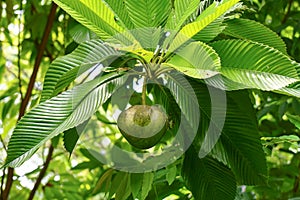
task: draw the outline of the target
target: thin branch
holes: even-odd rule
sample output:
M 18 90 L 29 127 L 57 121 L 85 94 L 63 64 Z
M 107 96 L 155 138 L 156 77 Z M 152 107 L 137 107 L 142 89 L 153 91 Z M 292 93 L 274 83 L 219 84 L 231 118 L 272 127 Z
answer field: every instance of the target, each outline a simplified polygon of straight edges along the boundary
M 5 173 L 5 169 L 1 170 L 3 171 L 3 174 L 1 178 L 0 194 L 0 200 L 4 199 L 2 197 L 4 183 Z M 5 151 L 7 151 L 7 149 L 5 145 L 4 141 L 1 135 L 0 136 L 0 140 L 2 144 Z
M 292 7 L 293 0 L 289 0 L 288 7 L 288 9 L 283 18 L 281 22 L 281 24 L 284 24 L 287 20 L 289 16 L 291 9 L 291 5 Z
M 19 91 L 21 98 L 21 103 L 23 100 L 22 86 L 21 69 L 21 49 L 22 51 L 21 46 L 21 30 L 22 20 L 22 16 L 20 12 L 19 17 L 19 25 L 18 42 L 18 64 L 17 62 L 18 66 L 18 77 Z M 20 10 L 23 10 L 23 4 L 21 0 L 20 6 Z
M 24 116 L 25 112 L 31 96 L 34 85 L 39 68 L 40 64 L 42 60 L 46 45 L 48 41 L 49 35 L 50 34 L 55 17 L 57 6 L 56 4 L 52 2 L 52 6 L 50 12 L 48 16 L 48 20 L 46 25 L 43 37 L 40 45 L 38 51 L 37 57 L 36 57 L 34 66 L 32 74 L 30 78 L 26 93 L 20 107 L 18 120 L 19 119 Z M 14 169 L 10 167 L 9 166 L 6 182 L 6 186 L 4 191 L 2 194 L 2 198 L 3 200 L 7 200 L 9 195 L 10 190 L 12 186 L 13 180 Z
M 33 188 L 30 193 L 28 200 L 32 200 L 42 180 L 46 173 L 48 167 L 52 158 L 53 153 L 54 149 L 53 145 L 52 145 L 49 147 L 49 151 L 45 162 L 43 166 L 43 167 L 40 172 Z

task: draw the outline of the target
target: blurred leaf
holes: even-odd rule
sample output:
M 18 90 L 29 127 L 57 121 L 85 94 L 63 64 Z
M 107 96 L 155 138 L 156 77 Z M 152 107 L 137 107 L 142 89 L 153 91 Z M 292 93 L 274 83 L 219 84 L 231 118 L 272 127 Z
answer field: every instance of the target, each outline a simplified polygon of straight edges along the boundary
M 292 123 L 299 129 L 300 129 L 300 116 L 290 115 L 292 114 L 285 114 L 289 117 L 288 118 L 291 122 Z

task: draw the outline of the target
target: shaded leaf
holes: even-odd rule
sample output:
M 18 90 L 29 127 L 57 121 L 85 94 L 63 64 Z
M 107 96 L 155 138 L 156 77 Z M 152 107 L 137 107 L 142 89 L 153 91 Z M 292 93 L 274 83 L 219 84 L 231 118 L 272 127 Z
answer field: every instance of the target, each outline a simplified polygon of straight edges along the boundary
M 188 187 L 192 192 L 195 199 L 212 200 L 231 200 L 235 198 L 236 192 L 236 183 L 235 178 L 233 174 L 228 167 L 221 163 L 215 160 L 210 157 L 199 159 L 197 152 L 191 148 L 186 152 L 185 156 L 182 169 L 182 175 Z

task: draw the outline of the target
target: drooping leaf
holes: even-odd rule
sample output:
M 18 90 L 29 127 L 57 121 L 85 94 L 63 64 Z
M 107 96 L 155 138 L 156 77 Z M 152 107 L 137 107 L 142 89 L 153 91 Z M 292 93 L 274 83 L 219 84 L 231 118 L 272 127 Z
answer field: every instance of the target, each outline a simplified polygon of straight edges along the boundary
M 79 75 L 93 66 L 100 63 L 105 60 L 110 58 L 115 59 L 123 54 L 119 52 L 113 48 L 105 44 L 100 40 L 92 40 L 86 42 L 81 45 L 74 51 L 70 54 L 60 57 L 53 62 L 50 66 L 45 76 L 44 87 L 42 92 L 42 96 L 41 101 L 42 102 L 56 95 L 60 92 L 72 82 Z
M 212 200 L 231 200 L 235 198 L 236 192 L 236 183 L 235 178 L 233 174 L 230 169 L 220 162 L 215 160 L 210 157 L 205 157 L 200 160 L 197 153 L 194 149 L 190 148 L 185 154 L 182 170 L 182 175 L 188 187 L 192 192 L 195 199 Z
M 189 125 L 192 129 L 192 131 L 196 131 L 198 127 L 199 123 L 199 106 L 197 98 L 193 89 L 189 83 L 182 75 L 174 73 L 175 74 L 167 74 L 166 77 L 167 84 L 166 85 L 171 92 L 174 97 L 175 100 L 179 106 L 182 112 L 189 124 Z
M 78 86 L 46 101 L 40 104 L 29 112 L 20 120 L 15 129 L 8 145 L 8 154 L 5 166 L 18 167 L 25 161 L 42 145 L 49 139 L 64 131 L 80 124 L 89 118 L 103 102 L 107 100 L 116 87 L 124 82 L 124 77 L 116 78 L 121 75 L 117 73 L 114 73 L 98 78 Z
M 224 31 L 225 34 L 237 38 L 245 40 L 249 40 L 267 45 L 276 49 L 287 55 L 286 48 L 286 46 L 283 40 L 274 32 L 265 26 L 255 21 L 247 19 L 239 18 L 229 20 L 225 21 L 226 27 Z
M 193 87 L 197 94 L 201 111 L 201 115 L 200 128 L 193 144 L 195 146 L 200 150 L 198 156 L 203 157 L 209 153 L 212 156 L 227 165 L 231 168 L 239 184 L 264 184 L 267 174 L 266 160 L 259 137 L 255 114 L 247 92 L 248 91 L 238 91 L 227 93 L 221 90 L 212 87 L 206 86 L 198 81 L 190 80 Z M 219 139 L 217 143 L 215 139 Z M 212 150 L 211 145 L 214 145 Z
M 235 92 L 227 93 L 228 101 L 226 112 L 226 120 L 222 132 L 220 141 L 224 149 L 229 164 L 235 175 L 237 180 L 240 184 L 259 185 L 266 184 L 267 172 L 267 166 L 265 156 L 259 136 L 256 117 L 247 91 L 237 91 Z M 222 151 L 218 153 L 222 155 Z
M 248 41 L 236 40 L 222 40 L 212 43 L 211 45 L 216 51 L 220 57 L 222 67 L 220 71 L 222 75 L 235 82 L 237 82 L 252 88 L 256 88 L 264 90 L 273 90 L 282 88 L 299 80 L 297 70 L 300 66 L 299 64 L 293 61 L 276 49 L 261 44 Z
M 214 50 L 209 46 L 201 42 L 193 42 L 184 47 L 177 52 L 165 65 L 172 67 L 177 70 L 191 77 L 196 78 L 202 79 L 211 77 L 219 73 L 218 71 L 221 67 L 220 59 Z

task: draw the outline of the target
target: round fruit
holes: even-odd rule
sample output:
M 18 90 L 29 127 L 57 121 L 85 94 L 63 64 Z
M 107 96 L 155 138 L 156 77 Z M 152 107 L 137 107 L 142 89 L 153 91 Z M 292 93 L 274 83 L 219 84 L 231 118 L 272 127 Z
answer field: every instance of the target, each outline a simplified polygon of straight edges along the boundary
M 117 124 L 120 131 L 130 144 L 138 148 L 142 149 L 146 149 L 151 147 L 157 144 L 160 140 L 166 131 L 168 125 L 167 116 L 163 109 L 156 105 L 151 106 L 145 105 L 135 105 L 124 111 L 120 115 L 117 121 Z

